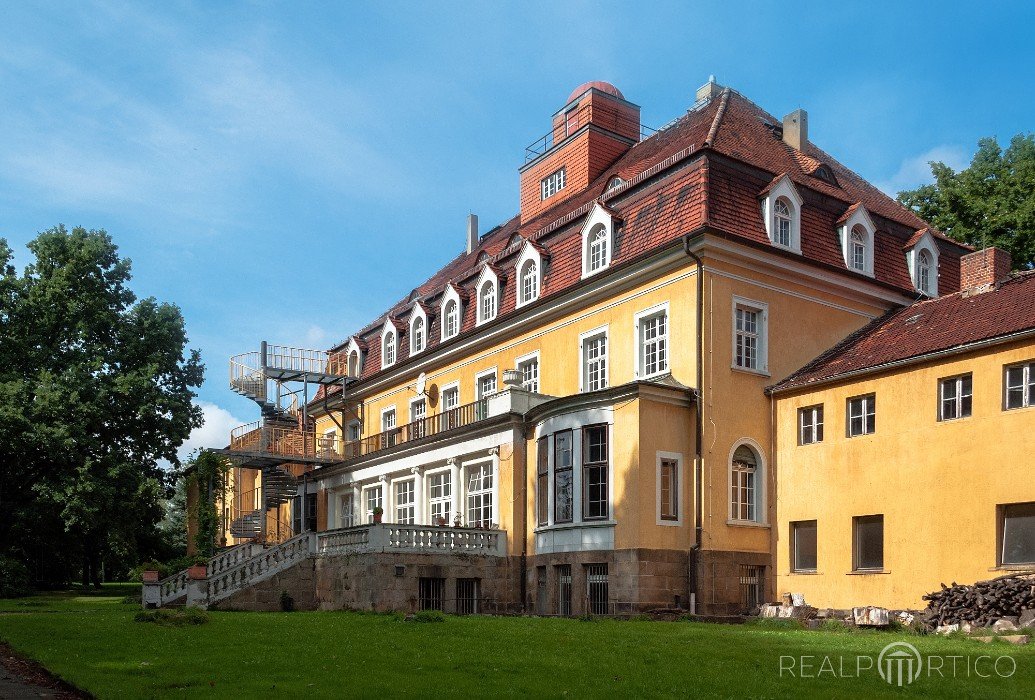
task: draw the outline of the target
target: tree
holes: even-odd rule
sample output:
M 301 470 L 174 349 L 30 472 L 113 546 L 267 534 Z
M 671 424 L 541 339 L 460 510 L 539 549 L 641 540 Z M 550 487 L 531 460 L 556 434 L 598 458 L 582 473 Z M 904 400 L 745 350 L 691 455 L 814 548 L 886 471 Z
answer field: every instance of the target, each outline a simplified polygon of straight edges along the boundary
M 994 138 L 981 139 L 970 166 L 958 173 L 943 163 L 934 161 L 930 164 L 935 183 L 898 194 L 899 201 L 913 210 L 921 217 L 957 240 L 979 248 L 994 245 L 1010 252 L 1015 268 L 1031 269 L 1035 264 L 1035 135 L 1016 135 L 1004 152 Z
M 201 421 L 200 410 L 191 402 L 204 374 L 198 351 L 187 351 L 184 319 L 176 306 L 149 298 L 138 301 L 128 286 L 131 261 L 121 259 L 107 232 L 59 226 L 41 234 L 27 246 L 35 259 L 19 277 L 10 264 L 12 250 L 0 240 L 0 435 L 0 504 L 5 515 L 0 521 L 0 539 L 34 570 L 37 579 L 67 580 L 78 567 L 84 583 L 98 584 L 102 558 L 110 555 L 135 558 L 141 533 L 154 529 L 163 516 L 161 501 L 168 495 L 168 475 L 158 466 L 161 459 L 177 464 L 176 450 Z

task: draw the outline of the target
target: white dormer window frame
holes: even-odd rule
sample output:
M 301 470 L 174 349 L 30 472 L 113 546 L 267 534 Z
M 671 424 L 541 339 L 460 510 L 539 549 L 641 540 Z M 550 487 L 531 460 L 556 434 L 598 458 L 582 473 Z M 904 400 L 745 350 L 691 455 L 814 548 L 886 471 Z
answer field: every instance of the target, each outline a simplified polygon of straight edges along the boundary
M 610 213 L 598 203 L 594 206 L 583 225 L 581 233 L 582 241 L 582 279 L 586 278 L 604 271 L 610 267 L 614 253 L 614 220 Z
M 939 249 L 933 236 L 928 230 L 920 239 L 906 254 L 907 264 L 914 288 L 919 292 L 933 298 L 938 296 L 939 279 Z M 928 278 L 926 288 L 923 283 L 922 274 L 922 253 L 926 253 L 929 257 L 929 263 L 927 272 Z
M 450 284 L 444 292 L 440 308 L 440 317 L 441 321 L 440 336 L 441 341 L 445 341 L 457 336 L 460 331 L 463 316 L 462 301 L 455 288 Z M 450 333 L 451 320 L 450 315 L 455 312 L 455 326 Z M 454 306 L 450 307 L 451 302 Z
M 801 212 L 804 201 L 788 176 L 783 176 L 766 194 L 762 200 L 762 212 L 767 235 L 772 245 L 801 255 Z M 785 228 L 781 230 L 781 222 Z M 784 237 L 781 241 L 781 231 Z
M 352 337 L 346 347 L 346 368 L 347 376 L 354 377 L 359 377 L 363 372 L 364 354 L 360 346 L 355 337 Z M 353 366 L 353 358 L 355 358 L 355 366 Z
M 410 315 L 409 322 L 410 355 L 414 355 L 421 352 L 427 348 L 428 344 L 428 330 L 429 326 L 427 316 L 420 304 L 414 304 Z
M 526 242 L 522 249 L 515 266 L 516 274 L 516 308 L 520 308 L 538 299 L 541 293 L 542 287 L 543 264 L 542 257 L 539 252 L 530 242 Z
M 398 330 L 391 320 L 388 318 L 382 328 L 381 339 L 381 364 L 382 368 L 393 366 L 398 360 L 399 351 L 398 344 Z
M 489 265 L 485 265 L 482 270 L 475 285 L 477 302 L 476 315 L 476 325 L 480 326 L 493 320 L 498 316 L 500 299 L 499 278 Z
M 876 227 L 865 207 L 859 206 L 857 210 L 839 227 L 838 232 L 842 248 L 843 258 L 846 266 L 849 270 L 862 273 L 870 277 L 874 276 L 875 237 Z M 861 251 L 858 249 L 861 243 Z

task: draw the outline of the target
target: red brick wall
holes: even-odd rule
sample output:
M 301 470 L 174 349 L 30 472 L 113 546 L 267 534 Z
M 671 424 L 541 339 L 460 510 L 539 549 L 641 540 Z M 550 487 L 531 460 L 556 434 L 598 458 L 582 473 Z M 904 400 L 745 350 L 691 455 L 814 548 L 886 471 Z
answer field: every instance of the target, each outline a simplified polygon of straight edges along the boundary
M 964 290 L 996 282 L 1005 278 L 1011 270 L 1012 262 L 1010 253 L 997 248 L 991 247 L 963 256 L 960 260 L 960 274 L 961 282 L 960 287 Z

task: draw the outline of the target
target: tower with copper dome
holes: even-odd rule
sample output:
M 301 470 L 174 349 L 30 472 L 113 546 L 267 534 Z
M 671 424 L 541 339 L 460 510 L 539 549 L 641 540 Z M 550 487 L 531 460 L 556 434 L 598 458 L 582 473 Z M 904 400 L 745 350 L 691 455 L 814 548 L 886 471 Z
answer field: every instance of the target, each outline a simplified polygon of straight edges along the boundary
M 606 81 L 591 81 L 579 86 L 571 93 L 563 107 L 553 115 L 551 131 L 526 149 L 526 162 L 520 169 L 520 206 L 522 224 L 573 195 L 582 192 L 634 144 L 640 139 L 640 107 L 626 100 L 619 89 Z

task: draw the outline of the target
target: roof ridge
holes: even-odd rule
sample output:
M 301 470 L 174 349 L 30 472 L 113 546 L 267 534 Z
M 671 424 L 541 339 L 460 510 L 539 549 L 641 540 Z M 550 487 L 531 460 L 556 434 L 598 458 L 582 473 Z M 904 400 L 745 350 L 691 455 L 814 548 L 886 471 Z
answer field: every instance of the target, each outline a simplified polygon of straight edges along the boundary
M 711 147 L 719 129 L 728 104 L 730 95 L 732 91 L 730 87 L 725 87 L 721 94 L 719 107 L 717 109 L 707 136 L 704 142 L 704 146 Z

